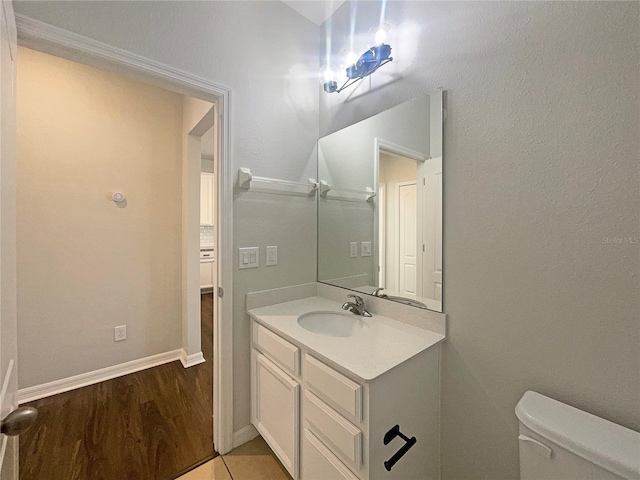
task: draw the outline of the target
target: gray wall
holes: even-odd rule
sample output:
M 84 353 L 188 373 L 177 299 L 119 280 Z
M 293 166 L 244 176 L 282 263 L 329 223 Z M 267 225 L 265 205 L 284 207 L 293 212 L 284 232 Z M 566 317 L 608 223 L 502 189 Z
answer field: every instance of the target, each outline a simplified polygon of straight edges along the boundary
M 640 430 L 640 299 L 639 243 L 605 243 L 603 237 L 640 237 L 639 116 L 639 3 L 535 2 L 455 3 L 387 2 L 387 17 L 399 38 L 392 44 L 394 60 L 352 95 L 321 95 L 320 122 L 322 136 L 440 86 L 447 90 L 444 154 L 444 309 L 449 321 L 449 340 L 444 344 L 442 412 L 442 471 L 444 479 L 518 479 L 517 421 L 512 410 L 525 390 L 532 389 L 631 428 Z M 380 16 L 378 2 L 358 2 L 355 33 L 367 32 Z M 348 42 L 349 4 L 334 14 L 332 43 L 337 52 Z
M 307 73 L 318 71 L 318 28 L 281 2 L 16 2 L 17 12 L 147 57 L 225 85 L 231 89 L 231 157 L 234 168 L 249 167 L 255 175 L 277 177 L 297 181 L 316 176 L 315 144 L 318 134 L 318 80 Z M 250 423 L 249 370 L 249 325 L 245 310 L 245 292 L 316 281 L 316 225 L 314 198 L 236 192 L 234 201 L 234 262 L 237 266 L 237 247 L 260 246 L 263 261 L 261 268 L 234 272 L 234 425 L 236 431 Z M 265 245 L 278 245 L 279 266 L 265 268 L 264 263 Z

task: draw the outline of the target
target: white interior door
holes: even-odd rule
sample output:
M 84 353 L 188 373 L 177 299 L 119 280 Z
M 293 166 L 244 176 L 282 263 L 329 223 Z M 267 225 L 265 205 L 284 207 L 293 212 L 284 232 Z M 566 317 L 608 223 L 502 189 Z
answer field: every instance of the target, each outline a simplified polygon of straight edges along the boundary
M 421 296 L 438 301 L 442 301 L 442 157 L 436 157 L 425 162 L 424 168 L 423 215 L 424 254 L 423 255 L 423 290 Z
M 416 295 L 419 290 L 418 285 L 417 263 L 418 258 L 417 231 L 417 194 L 416 181 L 412 182 L 397 183 L 398 206 L 399 206 L 398 216 L 399 236 L 399 256 L 398 263 L 399 267 L 398 284 L 398 288 L 400 295 L 405 294 Z
M 2 0 L 0 24 L 0 202 L 0 378 L 2 385 L 0 392 L 0 418 L 5 419 L 17 406 L 17 370 L 16 366 L 17 346 L 16 297 L 16 240 L 15 145 L 16 140 L 15 121 L 15 71 L 16 37 L 15 21 L 11 1 Z M 18 444 L 17 437 L 0 434 L 0 480 L 18 480 Z

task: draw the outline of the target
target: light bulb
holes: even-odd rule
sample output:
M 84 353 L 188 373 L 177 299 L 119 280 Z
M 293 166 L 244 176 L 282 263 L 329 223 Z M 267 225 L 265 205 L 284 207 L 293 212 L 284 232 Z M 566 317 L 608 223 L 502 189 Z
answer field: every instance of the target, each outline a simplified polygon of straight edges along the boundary
M 335 75 L 330 66 L 324 64 L 320 70 L 320 82 L 324 84 L 324 83 L 329 82 L 333 80 Z
M 388 41 L 388 40 L 391 35 L 392 30 L 391 26 L 387 23 L 383 23 L 375 27 L 374 26 L 371 30 L 375 31 L 374 40 L 375 38 L 375 45 L 379 45 L 383 44 Z
M 355 64 L 358 58 L 358 56 L 354 53 L 350 51 L 346 56 L 345 59 L 345 63 L 346 67 L 350 66 Z

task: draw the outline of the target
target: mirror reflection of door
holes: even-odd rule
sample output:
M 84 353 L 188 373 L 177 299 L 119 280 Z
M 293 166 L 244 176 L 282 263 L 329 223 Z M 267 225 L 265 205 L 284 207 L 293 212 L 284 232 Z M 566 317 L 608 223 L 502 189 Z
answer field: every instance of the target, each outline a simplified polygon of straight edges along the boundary
M 384 185 L 383 194 L 379 194 L 380 230 L 380 281 L 378 286 L 394 294 L 420 296 L 419 289 L 418 247 L 422 242 L 418 238 L 417 220 L 418 216 L 417 187 L 420 163 L 415 160 L 388 152 L 380 152 L 379 161 L 379 184 Z
M 437 157 L 426 161 L 424 165 L 423 216 L 422 220 L 424 249 L 423 258 L 423 292 L 421 296 L 442 302 L 442 157 Z
M 378 287 L 383 287 L 388 294 L 442 301 L 442 292 L 441 230 L 442 226 L 442 157 L 422 161 L 409 158 L 391 152 L 381 151 L 379 157 L 379 191 L 378 195 L 379 245 Z
M 417 221 L 417 193 L 416 180 L 397 183 L 398 214 L 398 292 L 402 295 L 419 295 L 420 288 L 418 284 L 418 251 L 417 246 L 418 242 L 416 225 Z

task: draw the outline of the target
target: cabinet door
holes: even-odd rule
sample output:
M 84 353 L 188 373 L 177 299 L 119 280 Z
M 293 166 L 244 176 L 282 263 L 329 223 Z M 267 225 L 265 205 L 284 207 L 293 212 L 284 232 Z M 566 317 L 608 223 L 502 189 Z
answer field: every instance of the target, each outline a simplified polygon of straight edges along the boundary
M 214 175 L 207 173 L 201 173 L 200 208 L 200 224 L 213 225 L 214 221 Z
M 298 479 L 299 439 L 299 405 L 300 386 L 271 361 L 257 351 L 252 348 L 252 422 L 268 444 L 294 479 Z
M 200 283 L 201 289 L 206 288 L 213 288 L 213 272 L 214 262 L 200 262 Z
M 303 443 L 303 456 L 301 470 L 301 476 L 302 480 L 359 480 L 309 429 L 305 429 Z

